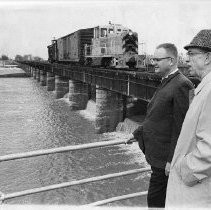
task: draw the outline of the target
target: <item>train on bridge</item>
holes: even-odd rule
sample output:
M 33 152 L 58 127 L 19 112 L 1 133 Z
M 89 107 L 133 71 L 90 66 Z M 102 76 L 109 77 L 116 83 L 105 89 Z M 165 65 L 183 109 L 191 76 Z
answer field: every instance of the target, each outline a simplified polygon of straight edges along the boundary
M 52 40 L 52 44 L 48 46 L 48 59 L 50 63 L 60 63 L 67 64 L 71 63 L 90 66 L 106 67 L 113 68 L 125 69 L 136 68 L 143 68 L 146 56 L 145 54 L 139 55 L 138 50 L 139 45 L 138 42 L 138 34 L 130 29 L 120 24 L 113 24 L 109 22 L 109 24 L 104 26 L 97 26 L 92 28 L 82 29 L 76 31 L 72 33 L 57 39 Z

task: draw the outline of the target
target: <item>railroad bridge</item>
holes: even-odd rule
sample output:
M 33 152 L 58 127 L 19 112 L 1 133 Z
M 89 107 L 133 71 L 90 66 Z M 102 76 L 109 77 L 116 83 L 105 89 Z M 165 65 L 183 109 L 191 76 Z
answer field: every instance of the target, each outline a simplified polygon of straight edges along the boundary
M 105 132 L 114 131 L 118 123 L 124 120 L 125 117 L 137 114 L 145 114 L 146 110 L 146 105 L 153 95 L 160 82 L 161 78 L 153 73 L 142 71 L 128 71 L 109 69 L 98 68 L 78 66 L 55 64 L 51 64 L 47 62 L 24 61 L 20 62 L 20 67 L 30 76 L 37 80 L 41 86 L 46 86 L 48 91 L 54 91 L 56 99 L 61 98 L 66 94 L 69 93 L 70 108 L 73 110 L 82 110 L 86 108 L 88 100 L 93 99 L 96 103 L 95 129 L 97 133 L 101 133 Z

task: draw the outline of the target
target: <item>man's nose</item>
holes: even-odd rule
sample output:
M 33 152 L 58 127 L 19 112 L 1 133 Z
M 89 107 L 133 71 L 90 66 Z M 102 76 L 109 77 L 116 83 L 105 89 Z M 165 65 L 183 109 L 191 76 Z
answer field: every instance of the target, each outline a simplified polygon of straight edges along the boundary
M 185 59 L 185 62 L 188 63 L 190 62 L 190 59 L 188 55 Z

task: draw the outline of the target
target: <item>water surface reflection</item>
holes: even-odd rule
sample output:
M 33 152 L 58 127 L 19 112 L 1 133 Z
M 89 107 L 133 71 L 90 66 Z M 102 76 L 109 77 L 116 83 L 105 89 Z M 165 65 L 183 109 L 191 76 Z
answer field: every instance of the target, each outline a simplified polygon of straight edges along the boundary
M 30 78 L 0 78 L 0 116 L 1 120 L 0 127 L 0 149 L 1 155 L 57 147 L 95 142 L 105 140 L 113 140 L 117 138 L 117 133 L 95 134 L 92 121 L 84 118 L 79 112 L 70 111 L 69 105 L 65 99 L 55 100 L 53 92 L 47 92 L 45 87 L 40 86 L 36 81 Z M 132 169 L 139 168 L 145 165 L 143 157 L 135 145 L 129 146 L 123 145 L 89 150 L 69 152 L 31 158 L 0 163 L 1 164 L 0 177 L 1 187 L 0 192 L 9 193 L 54 184 L 117 172 Z M 122 178 L 118 178 L 55 190 L 8 200 L 6 203 L 13 204 L 59 204 L 82 205 L 115 196 L 147 190 L 149 176 L 144 175 L 132 175 Z M 135 198 L 133 199 L 112 203 L 113 206 L 120 205 L 141 206 L 146 205 L 145 198 Z

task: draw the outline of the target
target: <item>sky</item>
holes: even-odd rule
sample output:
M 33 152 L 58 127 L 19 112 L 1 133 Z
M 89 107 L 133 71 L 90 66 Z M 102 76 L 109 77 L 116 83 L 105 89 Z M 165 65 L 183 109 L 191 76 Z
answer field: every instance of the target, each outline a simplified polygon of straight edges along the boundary
M 22 0 L 17 1 L 9 0 L 0 0 L 0 57 L 3 53 L 13 59 L 17 54 L 21 55 L 30 54 L 47 59 L 48 55 L 47 50 L 47 46 L 51 44 L 51 39 L 61 37 L 83 28 L 88 28 L 100 25 L 105 25 L 109 22 L 121 24 L 129 28 L 138 33 L 140 43 L 145 43 L 144 48 L 147 54 L 153 54 L 155 48 L 158 44 L 169 42 L 173 43 L 177 46 L 180 53 L 185 53 L 184 45 L 188 44 L 199 31 L 203 29 L 211 29 L 211 1 L 207 0 L 123 0 L 119 1 L 115 0 L 103 0 L 99 1 L 93 0 L 44 0 L 40 1 Z

